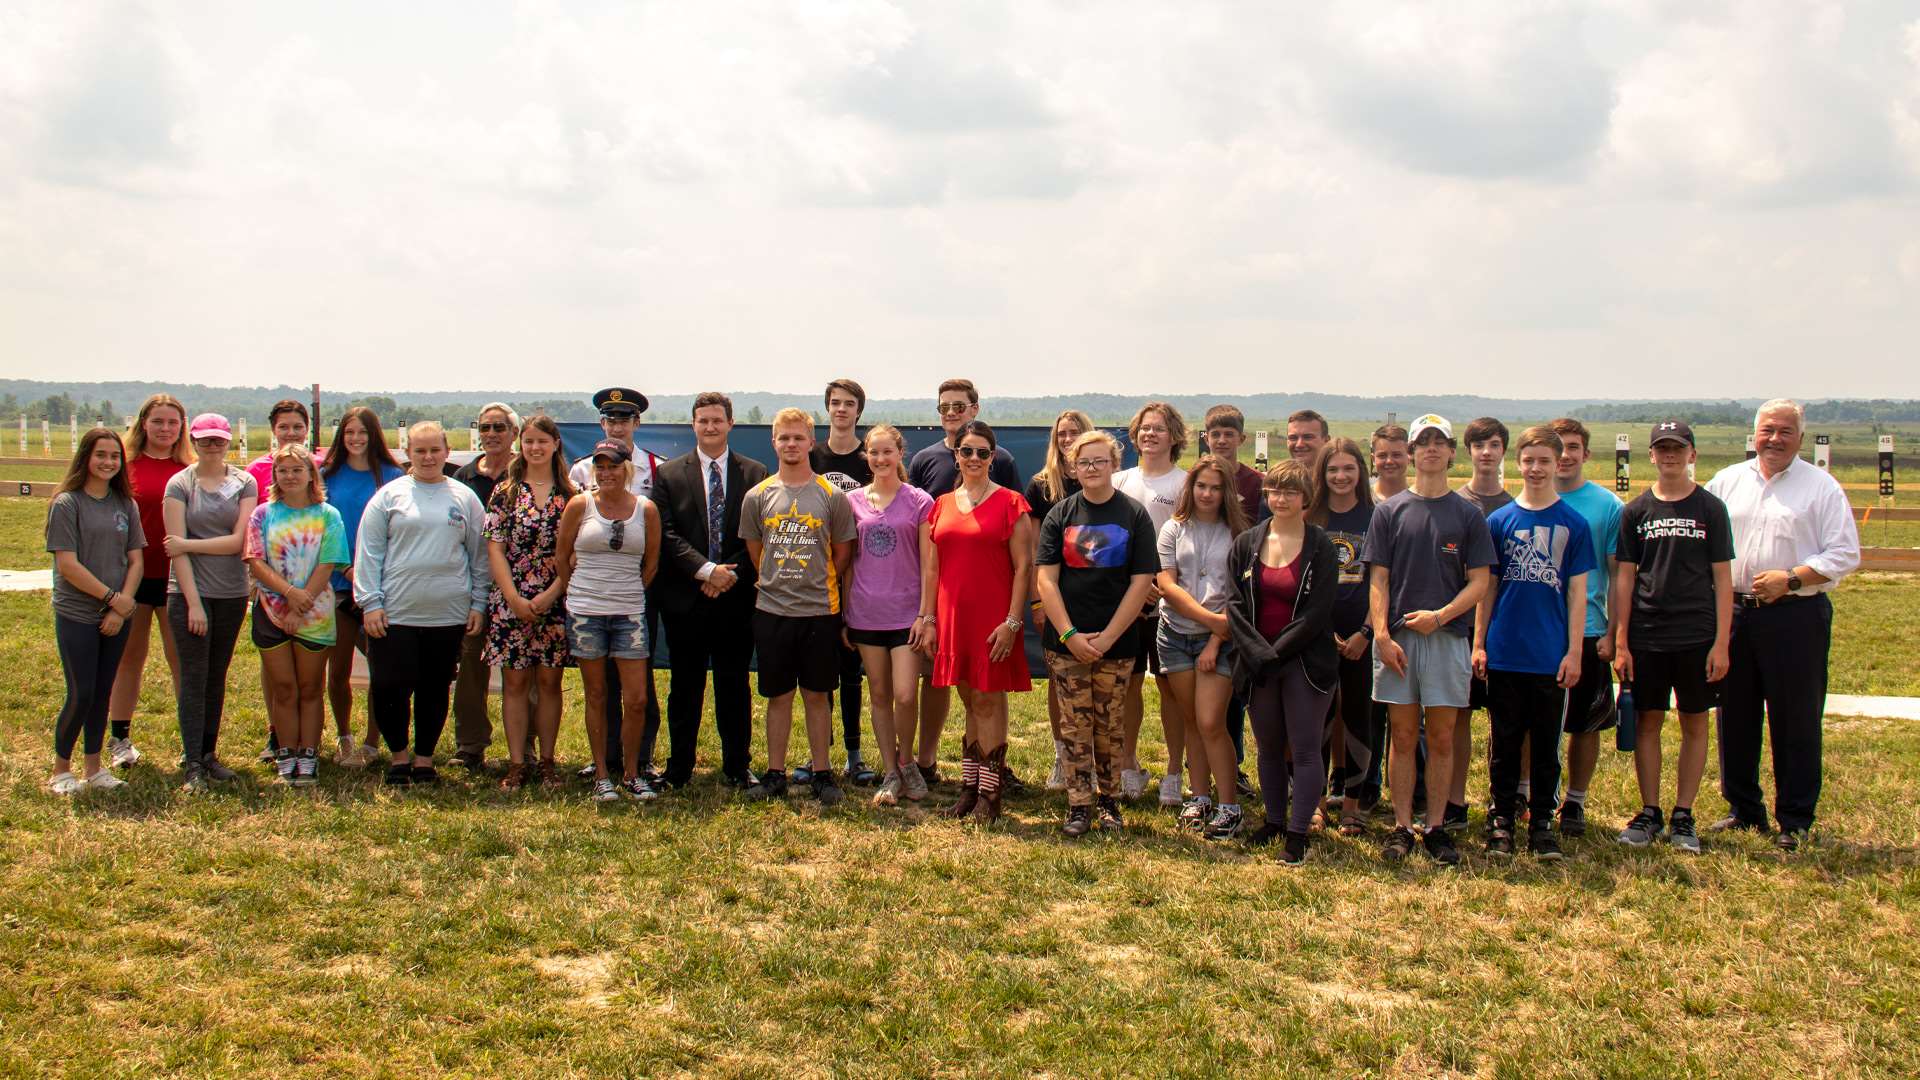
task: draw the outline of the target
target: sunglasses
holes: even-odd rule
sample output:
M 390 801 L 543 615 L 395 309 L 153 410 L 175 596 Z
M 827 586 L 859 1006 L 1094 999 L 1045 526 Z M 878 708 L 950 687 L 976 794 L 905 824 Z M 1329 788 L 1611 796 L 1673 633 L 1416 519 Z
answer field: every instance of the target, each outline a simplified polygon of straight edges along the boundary
M 993 458 L 995 451 L 991 448 L 962 446 L 955 449 L 956 454 L 961 458 L 986 460 Z
M 506 432 L 512 430 L 511 425 L 505 422 L 482 422 L 477 425 L 477 430 L 482 433 L 495 433 Z
M 964 413 L 970 406 L 966 403 L 951 402 L 947 403 L 939 403 L 936 407 L 938 412 L 943 415 Z
M 623 548 L 626 519 L 610 522 L 610 534 L 608 542 L 609 549 L 613 551 L 619 551 Z

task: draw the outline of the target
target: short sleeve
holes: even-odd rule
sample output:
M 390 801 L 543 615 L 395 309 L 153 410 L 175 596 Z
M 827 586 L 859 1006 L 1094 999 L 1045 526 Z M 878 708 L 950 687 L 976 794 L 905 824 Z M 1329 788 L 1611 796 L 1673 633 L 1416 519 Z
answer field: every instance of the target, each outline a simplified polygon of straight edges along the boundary
M 912 518 L 916 526 L 929 520 L 931 516 L 933 505 L 933 500 L 931 496 L 917 488 L 911 488 L 915 493 L 915 501 Z
M 1010 503 L 1008 519 L 1010 525 L 1017 524 L 1019 518 L 1026 516 L 1031 513 L 1031 504 L 1012 485 L 1006 488 Z
M 242 486 L 239 495 L 240 499 L 252 498 L 257 500 L 261 498 L 261 489 L 259 484 L 253 476 L 243 470 L 235 469 Z
M 78 507 L 72 492 L 57 495 L 50 506 L 47 519 L 45 547 L 48 552 L 79 551 Z
M 1729 512 L 1724 502 L 1709 492 L 1707 498 L 1710 521 L 1710 562 L 1731 562 L 1735 555 Z
M 844 492 L 834 489 L 828 499 L 828 520 L 831 542 L 840 543 L 853 541 L 858 536 L 858 525 L 854 515 L 851 503 Z
M 1180 534 L 1184 527 L 1181 521 L 1170 519 L 1159 531 L 1157 539 L 1158 569 L 1164 571 L 1178 571 L 1177 554 Z
M 1059 565 L 1062 561 L 1062 540 L 1064 529 L 1065 510 L 1070 500 L 1062 500 L 1055 503 L 1039 524 L 1039 538 L 1035 558 L 1035 565 Z
M 1620 527 L 1624 514 L 1623 505 L 1617 497 L 1609 500 L 1609 509 L 1607 518 L 1602 528 L 1602 537 L 1595 538 L 1605 542 L 1604 554 L 1617 556 L 1619 549 L 1619 539 Z
M 147 545 L 144 529 L 140 521 L 138 506 L 131 498 L 125 501 L 125 512 L 128 517 L 127 542 L 124 549 L 129 552 L 144 549 Z
M 1130 535 L 1129 570 L 1131 574 L 1153 574 L 1160 568 L 1154 530 L 1150 514 L 1142 507 L 1135 504 L 1136 513 Z
M 507 526 L 513 507 L 519 496 L 518 490 L 512 497 L 503 495 L 504 488 L 496 488 L 495 497 L 488 500 L 485 514 L 483 534 L 487 541 L 504 543 L 508 541 Z
M 1619 562 L 1638 565 L 1643 559 L 1643 549 L 1636 526 L 1641 512 L 1641 502 L 1637 499 L 1634 504 L 1628 506 L 1621 516 L 1617 530 L 1616 557 Z
M 1562 574 L 1567 578 L 1598 570 L 1594 540 L 1590 527 L 1581 515 L 1575 512 L 1567 516 L 1570 535 L 1567 560 Z
M 1462 498 L 1461 509 L 1465 512 L 1467 547 L 1463 565 L 1468 569 L 1491 566 L 1496 560 L 1491 532 L 1485 516 Z M 1591 535 L 1587 541 L 1591 548 Z
M 243 558 L 247 560 L 265 560 L 267 556 L 267 547 L 265 539 L 265 520 L 271 504 L 262 503 L 258 505 L 249 520 L 244 541 Z
M 1363 545 L 1361 559 L 1370 567 L 1380 567 L 1391 568 L 1393 564 L 1391 547 L 1392 537 L 1392 525 L 1387 503 L 1380 503 L 1374 507 Z
M 324 528 L 319 561 L 335 566 L 350 564 L 352 559 L 346 540 L 344 521 L 337 509 L 330 505 L 322 504 Z
M 166 483 L 163 490 L 163 499 L 190 505 L 190 486 L 193 481 L 194 469 L 188 468 L 175 473 Z
M 761 520 L 763 484 L 750 489 L 743 498 L 737 530 L 737 536 L 743 540 L 759 541 L 761 537 Z

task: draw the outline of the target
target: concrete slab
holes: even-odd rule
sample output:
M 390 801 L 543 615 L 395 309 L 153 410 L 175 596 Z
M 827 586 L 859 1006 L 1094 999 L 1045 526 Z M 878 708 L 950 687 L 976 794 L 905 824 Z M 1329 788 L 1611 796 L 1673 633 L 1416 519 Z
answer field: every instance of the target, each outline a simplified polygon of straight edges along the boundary
M 1893 697 L 1829 694 L 1826 699 L 1826 713 L 1830 716 L 1855 716 L 1911 720 L 1920 721 L 1920 697 Z
M 52 587 L 52 569 L 46 569 L 22 571 L 16 570 L 0 570 L 0 592 L 29 591 L 50 591 Z

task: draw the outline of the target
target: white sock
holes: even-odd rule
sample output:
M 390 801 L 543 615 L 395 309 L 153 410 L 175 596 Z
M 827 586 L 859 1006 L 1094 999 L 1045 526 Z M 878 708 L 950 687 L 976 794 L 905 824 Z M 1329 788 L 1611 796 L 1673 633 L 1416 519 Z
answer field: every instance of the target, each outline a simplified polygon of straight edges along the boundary
M 1566 795 L 1566 801 L 1570 803 L 1584 807 L 1584 802 L 1587 794 L 1584 790 L 1578 791 L 1568 788 Z
M 1517 795 L 1523 801 L 1530 797 L 1530 780 L 1525 779 L 1518 781 L 1517 788 Z

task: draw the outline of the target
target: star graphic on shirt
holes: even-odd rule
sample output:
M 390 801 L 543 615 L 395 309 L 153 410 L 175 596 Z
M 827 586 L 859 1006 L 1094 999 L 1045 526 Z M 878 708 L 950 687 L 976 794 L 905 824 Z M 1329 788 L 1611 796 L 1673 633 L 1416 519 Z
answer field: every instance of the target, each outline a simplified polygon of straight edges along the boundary
M 784 568 L 787 562 L 794 561 L 803 569 L 808 565 L 817 533 L 824 523 L 820 518 L 800 510 L 796 502 L 791 502 L 786 510 L 763 518 L 763 527 L 776 568 Z

